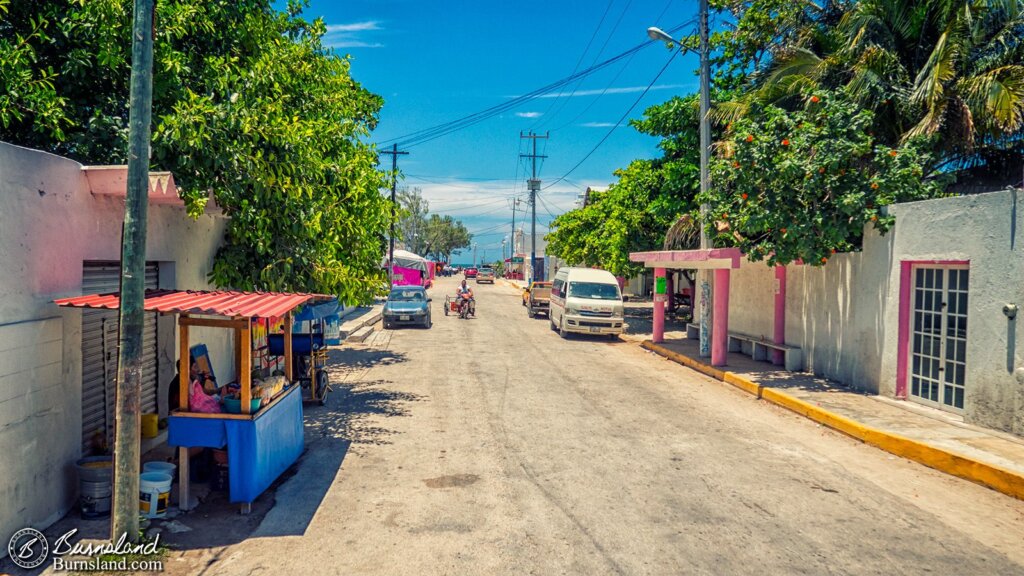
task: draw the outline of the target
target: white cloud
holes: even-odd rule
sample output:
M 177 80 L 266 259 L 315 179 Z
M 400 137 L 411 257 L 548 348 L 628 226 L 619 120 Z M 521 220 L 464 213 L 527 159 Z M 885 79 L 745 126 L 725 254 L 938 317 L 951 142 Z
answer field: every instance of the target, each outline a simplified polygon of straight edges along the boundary
M 623 87 L 603 89 L 579 90 L 572 92 L 562 92 L 546 94 L 539 96 L 540 98 L 577 97 L 588 96 L 638 93 L 643 92 L 647 86 L 632 86 L 630 87 Z M 686 88 L 692 86 L 687 84 L 665 84 L 650 86 L 650 91 Z
M 324 45 L 333 48 L 381 48 L 384 44 L 365 39 L 361 33 L 378 31 L 382 30 L 378 21 L 365 21 L 345 24 L 330 24 L 326 26 L 326 32 L 322 40 Z
M 582 127 L 593 128 L 606 128 L 615 126 L 615 123 L 607 122 L 589 122 L 581 124 Z
M 345 24 L 337 24 L 327 25 L 326 28 L 327 34 L 346 32 L 353 32 L 373 30 L 380 30 L 379 23 L 376 21 L 364 21 L 366 22 L 361 22 Z
M 537 118 L 543 115 L 544 113 L 531 111 L 532 112 L 516 112 L 515 115 L 522 118 Z

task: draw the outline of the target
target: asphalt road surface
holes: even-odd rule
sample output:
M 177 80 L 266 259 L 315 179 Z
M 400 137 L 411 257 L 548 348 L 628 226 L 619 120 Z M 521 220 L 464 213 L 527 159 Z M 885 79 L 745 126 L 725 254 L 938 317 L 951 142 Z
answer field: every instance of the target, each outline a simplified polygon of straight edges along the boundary
M 557 337 L 544 318 L 529 320 L 513 288 L 504 284 L 476 286 L 478 317 L 465 320 L 443 315 L 443 296 L 454 291 L 456 279 L 441 279 L 432 293 L 434 328 L 382 331 L 367 343 L 332 353 L 332 381 L 338 384 L 326 407 L 307 407 L 309 447 L 295 474 L 277 489 L 275 505 L 252 537 L 224 547 L 190 551 L 167 562 L 171 571 L 207 574 L 901 574 L 1024 574 L 1024 503 L 866 446 L 642 350 L 632 342 Z

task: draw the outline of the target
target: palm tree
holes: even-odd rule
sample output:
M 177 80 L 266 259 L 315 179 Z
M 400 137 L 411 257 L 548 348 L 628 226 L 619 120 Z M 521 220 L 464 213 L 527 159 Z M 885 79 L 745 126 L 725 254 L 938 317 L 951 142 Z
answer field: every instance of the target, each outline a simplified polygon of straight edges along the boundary
M 894 145 L 916 137 L 936 137 L 937 162 L 957 169 L 984 162 L 986 157 L 1020 145 L 1024 113 L 1024 0 L 866 0 L 848 5 L 837 25 L 811 24 L 793 45 L 780 48 L 769 68 L 752 76 L 752 89 L 738 101 L 722 105 L 717 115 L 724 120 L 743 114 L 753 102 L 770 103 L 786 107 L 800 106 L 813 96 L 815 90 L 843 88 L 850 97 L 876 114 L 875 133 L 881 142 Z

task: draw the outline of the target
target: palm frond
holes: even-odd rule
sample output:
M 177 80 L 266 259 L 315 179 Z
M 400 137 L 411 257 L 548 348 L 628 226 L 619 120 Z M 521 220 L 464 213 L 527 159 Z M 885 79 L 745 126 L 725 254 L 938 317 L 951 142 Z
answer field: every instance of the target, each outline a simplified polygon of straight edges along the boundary
M 991 118 L 996 127 L 1002 132 L 1014 132 L 1021 129 L 1024 118 L 1024 66 L 1020 65 L 1005 66 L 963 79 L 957 83 L 957 92 L 961 94 L 974 115 L 980 117 Z

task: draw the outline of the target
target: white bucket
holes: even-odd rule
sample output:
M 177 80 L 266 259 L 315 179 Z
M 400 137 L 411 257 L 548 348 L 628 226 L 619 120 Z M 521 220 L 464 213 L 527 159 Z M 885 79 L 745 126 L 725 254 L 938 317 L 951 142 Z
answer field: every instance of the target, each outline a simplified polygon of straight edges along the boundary
M 144 472 L 140 476 L 139 512 L 149 518 L 163 518 L 166 514 L 172 481 L 172 475 L 160 472 Z
M 176 471 L 176 466 L 174 463 L 162 461 L 150 461 L 143 464 L 142 472 L 157 472 L 166 474 L 171 476 L 173 481 Z

